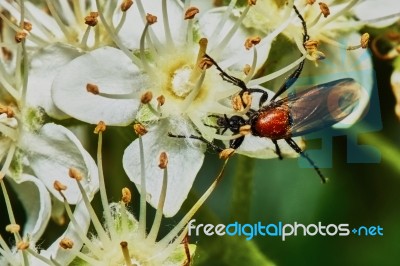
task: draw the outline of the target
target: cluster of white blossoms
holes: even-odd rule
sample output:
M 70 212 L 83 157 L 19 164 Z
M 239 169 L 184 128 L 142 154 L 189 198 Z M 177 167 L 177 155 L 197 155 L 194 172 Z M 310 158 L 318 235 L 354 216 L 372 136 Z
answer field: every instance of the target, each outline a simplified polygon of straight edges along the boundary
M 0 243 L 1 262 L 13 265 L 66 265 L 74 259 L 87 265 L 180 265 L 189 263 L 195 246 L 181 243 L 185 236 L 186 224 L 217 184 L 221 175 L 193 208 L 171 232 L 161 240 L 156 240 L 162 216 L 170 217 L 176 214 L 186 198 L 203 163 L 206 144 L 189 136 L 196 136 L 206 141 L 228 141 L 238 137 L 229 132 L 220 135 L 213 126 L 215 116 L 245 115 L 246 111 L 233 108 L 232 101 L 242 89 L 221 78 L 220 73 L 204 56 L 212 57 L 223 70 L 242 80 L 246 86 L 267 92 L 271 98 L 274 93 L 261 86 L 266 82 L 279 88 L 285 78 L 300 64 L 305 63 L 304 73 L 310 78 L 310 83 L 322 83 L 326 73 L 338 72 L 337 78 L 352 77 L 363 86 L 365 94 L 356 111 L 338 126 L 345 127 L 351 125 L 363 114 L 372 86 L 372 67 L 369 53 L 357 47 L 365 48 L 368 37 L 357 32 L 362 26 L 374 22 L 393 23 L 390 11 L 380 15 L 386 20 L 366 16 L 373 0 L 332 1 L 320 4 L 310 0 L 275 1 L 271 0 L 249 1 L 241 7 L 233 0 L 227 6 L 213 7 L 213 1 L 143 0 L 93 0 L 89 1 L 73 0 L 0 0 L 0 182 L 7 205 L 10 224 L 7 230 L 15 235 L 15 245 L 10 248 L 1 236 Z M 138 136 L 123 152 L 123 169 L 141 193 L 139 222 L 126 209 L 127 199 L 109 205 L 105 190 L 101 156 L 101 137 L 105 126 L 127 127 L 133 124 Z M 61 125 L 64 119 L 98 125 L 99 145 L 97 165 L 71 130 Z M 71 221 L 67 229 L 49 248 L 36 252 L 37 242 L 43 234 L 52 213 L 58 213 L 60 204 L 66 211 Z M 272 140 L 249 135 L 236 152 L 258 158 L 277 158 Z M 21 232 L 3 181 L 8 180 L 26 210 L 27 220 Z M 90 201 L 100 188 L 106 223 L 101 224 L 90 206 Z M 146 201 L 158 210 L 150 233 L 146 233 Z M 278 36 L 282 36 L 292 49 L 271 54 L 272 47 L 281 45 Z M 295 158 L 298 154 L 285 143 L 280 143 L 282 155 Z M 282 62 L 273 72 L 262 68 L 267 60 Z M 95 226 L 96 237 L 86 237 L 90 222 Z M 258 108 L 255 94 L 251 108 Z M 189 137 L 175 139 L 170 134 Z M 76 205 L 73 213 L 69 204 Z M 305 35 L 311 37 L 305 44 Z M 347 55 L 338 59 L 338 53 Z M 160 163 L 159 154 L 165 157 Z M 295 139 L 301 145 L 301 139 Z

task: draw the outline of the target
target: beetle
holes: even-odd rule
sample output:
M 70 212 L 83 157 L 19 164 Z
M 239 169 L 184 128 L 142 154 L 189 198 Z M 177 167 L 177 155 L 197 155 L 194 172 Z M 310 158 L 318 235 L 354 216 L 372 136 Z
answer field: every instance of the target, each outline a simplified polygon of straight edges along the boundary
M 230 140 L 229 147 L 235 150 L 238 149 L 245 139 L 246 134 L 240 135 L 241 131 L 245 131 L 254 136 L 271 139 L 275 146 L 275 151 L 281 160 L 282 156 L 277 140 L 285 140 L 289 146 L 303 157 L 313 166 L 324 184 L 327 180 L 314 162 L 297 144 L 293 139 L 293 137 L 304 135 L 333 125 L 347 117 L 352 111 L 357 104 L 361 96 L 361 87 L 357 82 L 350 78 L 339 79 L 326 83 L 317 85 L 299 92 L 291 91 L 288 96 L 282 99 L 278 99 L 282 94 L 289 90 L 301 74 L 304 65 L 305 59 L 301 61 L 297 68 L 289 76 L 266 105 L 269 96 L 267 92 L 258 88 L 248 88 L 243 80 L 228 74 L 219 66 L 215 60 L 206 54 L 205 57 L 210 60 L 220 73 L 220 75 L 224 80 L 233 84 L 241 88 L 239 95 L 244 106 L 246 105 L 243 100 L 244 93 L 262 93 L 258 105 L 258 110 L 249 109 L 244 116 L 234 115 L 229 118 L 226 114 L 222 116 L 214 115 L 208 116 L 216 118 L 216 125 L 206 125 L 217 129 L 217 133 L 222 135 L 228 130 L 238 137 Z M 189 138 L 197 139 L 206 143 L 215 150 L 221 152 L 223 149 L 212 142 L 208 141 L 201 136 L 190 135 Z M 293 6 L 295 11 L 302 23 L 304 32 L 303 37 L 303 43 L 309 40 L 306 24 L 303 18 L 295 6 Z M 188 136 L 168 134 L 172 137 L 186 138 Z

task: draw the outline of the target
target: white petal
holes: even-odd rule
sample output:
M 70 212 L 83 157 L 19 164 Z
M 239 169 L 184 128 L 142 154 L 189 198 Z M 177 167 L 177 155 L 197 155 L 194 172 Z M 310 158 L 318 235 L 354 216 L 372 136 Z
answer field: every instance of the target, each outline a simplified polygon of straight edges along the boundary
M 69 204 L 75 204 L 80 200 L 81 196 L 75 180 L 69 177 L 69 169 L 73 167 L 78 169 L 84 177 L 81 182 L 90 198 L 93 197 L 94 193 L 98 190 L 99 184 L 97 167 L 94 161 L 86 150 L 82 146 L 76 136 L 67 129 L 61 126 L 49 123 L 44 125 L 40 130 L 38 135 L 32 135 L 24 134 L 22 142 L 25 150 L 30 151 L 28 155 L 30 166 L 38 178 L 42 180 L 50 192 L 59 200 L 63 200 L 59 193 L 54 189 L 53 184 L 57 180 L 68 187 L 64 192 Z
M 237 153 L 256 158 L 263 159 L 277 158 L 278 156 L 276 152 L 275 146 L 271 140 L 267 138 L 263 138 L 249 135 L 250 136 L 246 136 L 243 142 L 240 147 L 236 151 Z M 292 149 L 286 142 L 285 140 L 278 140 L 278 144 L 283 158 L 295 158 L 300 155 Z M 305 145 L 301 138 L 297 137 L 293 138 L 300 148 L 304 149 Z
M 74 225 L 70 222 L 66 230 L 47 250 L 43 250 L 41 254 L 48 258 L 52 258 L 60 265 L 69 265 L 75 257 L 76 252 L 78 252 L 81 248 L 83 243 L 81 238 L 82 234 L 86 235 L 90 224 L 90 219 L 89 214 L 85 205 L 81 200 L 77 205 L 75 209 L 73 214 L 75 219 L 79 225 L 79 230 L 76 229 Z M 69 250 L 61 248 L 59 243 L 64 237 L 68 238 L 72 240 L 74 244 L 72 250 Z
M 37 241 L 42 235 L 47 225 L 50 218 L 51 210 L 51 202 L 49 193 L 46 188 L 44 184 L 37 178 L 33 176 L 25 174 L 23 174 L 18 178 L 9 178 L 10 183 L 12 186 L 24 208 L 27 216 L 27 220 L 23 227 L 24 231 L 23 234 L 25 237 L 28 233 L 33 243 L 36 243 Z
M 140 74 L 138 69 L 124 53 L 117 49 L 109 47 L 105 47 L 93 51 L 77 58 L 64 67 L 60 74 L 55 79 L 52 89 L 52 96 L 56 106 L 69 115 L 75 118 L 88 123 L 96 124 L 100 121 L 104 121 L 108 125 L 127 125 L 133 121 L 139 104 L 138 98 L 140 94 L 127 99 L 111 99 L 89 93 L 86 88 L 88 83 L 94 84 L 98 86 L 100 92 L 111 94 L 126 94 L 147 89 L 142 87 L 143 78 Z
M 136 49 L 140 48 L 140 41 L 145 25 L 138 9 L 137 3 L 134 4 L 127 12 L 127 16 L 126 21 L 119 32 L 119 36 L 124 45 L 131 49 Z M 184 39 L 186 33 L 180 31 L 184 15 L 181 1 L 173 0 L 168 0 L 167 4 L 169 24 L 172 36 L 174 40 L 178 40 Z M 153 31 L 162 44 L 166 42 L 166 41 L 162 11 L 162 7 L 161 0 L 155 0 L 151 1 L 141 1 L 144 7 L 144 12 L 157 16 L 158 20 L 155 24 L 151 25 L 151 31 Z M 118 23 L 116 19 L 114 24 Z
M 175 215 L 179 210 L 182 204 L 186 198 L 191 188 L 195 178 L 203 162 L 204 156 L 204 147 L 201 148 L 190 145 L 184 140 L 166 136 L 170 126 L 167 122 L 163 122 L 164 125 L 157 126 L 151 131 L 142 137 L 144 149 L 146 184 L 147 200 L 153 207 L 157 208 L 163 179 L 163 172 L 158 166 L 160 153 L 165 151 L 168 155 L 168 181 L 167 194 L 165 204 L 163 211 L 165 216 L 170 217 Z M 140 192 L 140 187 L 141 165 L 139 151 L 139 139 L 136 139 L 132 144 L 128 146 L 124 153 L 123 160 L 123 166 L 129 178 L 133 181 Z
M 360 20 L 364 21 L 373 20 L 377 20 L 367 23 L 368 26 L 380 28 L 386 27 L 392 24 L 398 20 L 400 11 L 400 6 L 398 2 L 393 0 L 364 0 L 354 7 L 354 13 Z M 378 19 L 384 17 L 391 15 L 396 15 L 393 17 L 388 19 L 382 20 Z
M 75 58 L 82 54 L 77 48 L 59 43 L 57 43 L 39 50 L 32 55 L 30 66 L 27 93 L 27 104 L 33 106 L 40 106 L 44 108 L 48 115 L 58 119 L 63 119 L 69 117 L 64 113 L 60 111 L 53 103 L 51 96 L 51 86 L 55 77 L 64 66 Z

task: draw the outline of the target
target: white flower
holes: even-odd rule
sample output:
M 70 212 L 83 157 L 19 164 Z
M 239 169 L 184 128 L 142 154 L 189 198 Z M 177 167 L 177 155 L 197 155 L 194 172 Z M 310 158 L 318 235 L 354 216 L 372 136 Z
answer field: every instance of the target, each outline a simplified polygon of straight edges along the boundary
M 240 28 L 240 23 L 226 17 L 213 25 L 213 21 L 199 19 L 198 26 L 191 20 L 183 20 L 186 8 L 178 1 L 137 1 L 127 13 L 126 22 L 119 31 L 121 41 L 119 49 L 108 47 L 100 48 L 77 58 L 67 65 L 56 78 L 52 90 L 53 99 L 58 108 L 69 115 L 80 120 L 94 124 L 101 120 L 108 125 L 129 125 L 134 121 L 142 123 L 150 132 L 142 137 L 144 144 L 149 151 L 149 161 L 146 165 L 146 170 L 153 185 L 147 189 L 149 203 L 156 207 L 161 185 L 160 173 L 156 173 L 153 166 L 157 164 L 154 158 L 161 150 L 168 150 L 171 158 L 170 172 L 177 173 L 185 172 L 185 178 L 175 174 L 169 181 L 169 190 L 178 192 L 174 198 L 167 198 L 164 211 L 167 216 L 174 215 L 179 209 L 186 196 L 203 161 L 205 147 L 194 140 L 167 137 L 169 132 L 178 135 L 201 135 L 208 140 L 217 139 L 228 140 L 233 137 L 215 134 L 215 129 L 204 125 L 209 114 L 232 115 L 238 113 L 232 109 L 229 98 L 241 89 L 223 80 L 214 66 L 204 72 L 202 59 L 205 52 L 214 58 L 224 70 L 226 69 L 248 82 L 267 57 L 273 37 L 261 42 L 259 52 L 252 50 L 248 51 L 243 47 L 248 34 Z M 140 187 L 138 177 L 142 171 L 139 166 L 138 139 L 126 149 L 124 156 L 124 166 L 129 177 Z M 241 70 L 247 62 L 252 66 L 252 71 L 246 77 Z M 153 23 L 154 18 L 145 13 L 157 14 L 159 22 Z M 276 157 L 276 153 L 268 152 L 264 157 Z M 263 147 L 274 149 L 271 143 Z M 135 53 L 125 52 L 131 48 Z M 141 102 L 140 99 L 143 95 L 146 99 Z
M 49 194 L 46 188 L 38 178 L 24 174 L 17 180 L 9 179 L 11 185 L 18 191 L 17 195 L 24 207 L 27 216 L 27 220 L 23 227 L 23 232 L 19 232 L 21 227 L 17 222 L 14 217 L 12 206 L 4 185 L 2 183 L 2 192 L 8 205 L 7 210 L 10 222 L 6 229 L 8 232 L 13 234 L 15 239 L 15 247 L 9 247 L 4 240 L 6 236 L 1 236 L 0 247 L 1 252 L 0 265 L 54 265 L 54 261 L 60 265 L 67 265 L 76 257 L 72 251 L 66 252 L 60 245 L 60 240 L 68 236 L 75 244 L 73 248 L 74 252 L 78 251 L 82 245 L 79 235 L 86 234 L 89 227 L 90 221 L 86 209 L 82 209 L 82 201 L 78 203 L 72 216 L 75 221 L 79 221 L 79 226 L 73 225 L 72 221 L 65 231 L 49 248 L 38 251 L 42 238 L 50 217 L 51 209 L 51 203 Z
M 100 220 L 96 215 L 83 189 L 82 195 L 95 232 L 89 236 L 81 235 L 81 238 L 85 245 L 80 252 L 73 253 L 79 258 L 75 261 L 80 265 L 138 265 L 190 265 L 196 248 L 195 244 L 189 244 L 185 238 L 187 234 L 187 225 L 193 216 L 212 192 L 220 180 L 227 162 L 226 160 L 217 178 L 199 200 L 175 227 L 170 228 L 169 232 L 163 237 L 159 238 L 159 232 L 166 201 L 170 197 L 175 195 L 168 193 L 168 180 L 172 177 L 169 166 L 173 159 L 164 152 L 157 158 L 158 164 L 156 171 L 161 173 L 162 188 L 158 195 L 158 202 L 154 219 L 150 227 L 146 212 L 146 191 L 152 184 L 147 182 L 149 175 L 144 172 L 141 178 L 140 215 L 138 220 L 129 210 L 129 206 L 132 197 L 129 188 L 123 188 L 121 201 L 108 204 L 108 200 L 105 187 L 100 188 L 104 218 L 103 226 Z M 100 129 L 98 149 L 99 167 L 101 167 L 102 131 Z M 143 168 L 145 164 L 143 146 L 140 146 L 139 153 L 141 153 L 140 163 Z M 179 175 L 185 175 L 182 171 Z M 104 186 L 104 181 L 100 183 Z
M 54 124 L 48 123 L 43 126 L 42 112 L 38 109 L 31 106 L 31 99 L 29 95 L 27 85 L 29 76 L 27 67 L 28 61 L 25 40 L 15 45 L 16 54 L 20 54 L 15 61 L 15 67 L 7 69 L 0 67 L 0 95 L 3 95 L 0 99 L 0 161 L 2 165 L 0 169 L 0 179 L 6 175 L 17 180 L 22 172 L 26 173 L 28 169 L 46 185 L 51 193 L 53 189 L 53 182 L 56 177 L 67 184 L 71 182 L 68 176 L 68 167 L 76 167 L 86 174 L 85 187 L 91 195 L 98 189 L 97 167 L 90 155 L 84 149 L 79 141 L 68 129 Z M 75 184 L 71 184 L 68 194 L 71 203 L 76 203 L 79 199 L 75 193 L 78 188 Z M 2 54 L 1 61 L 8 62 L 8 58 Z M 61 199 L 57 192 L 53 195 Z

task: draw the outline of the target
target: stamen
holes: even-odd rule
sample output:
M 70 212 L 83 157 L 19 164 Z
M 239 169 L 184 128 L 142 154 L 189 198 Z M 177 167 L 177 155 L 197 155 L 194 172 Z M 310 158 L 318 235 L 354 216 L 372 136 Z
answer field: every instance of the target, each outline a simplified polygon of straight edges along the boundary
M 146 232 L 146 193 L 147 195 L 146 186 L 145 165 L 144 154 L 143 141 L 141 136 L 139 134 L 139 150 L 140 154 L 141 174 L 140 195 L 140 208 L 139 225 L 138 232 L 139 230 L 139 235 L 143 238 L 145 238 Z
M 259 43 L 260 43 L 261 39 L 259 36 L 253 36 L 255 37 L 250 37 L 246 39 L 244 46 L 245 46 L 246 50 L 249 50 L 253 47 Z
M 99 11 L 99 15 L 101 22 L 102 20 L 103 25 L 107 32 L 118 47 L 130 58 L 135 65 L 141 66 L 141 62 L 134 54 L 129 51 L 127 47 L 124 46 L 118 37 L 115 32 L 110 26 L 105 19 L 104 15 L 103 14 L 100 10 L 101 10 L 99 0 L 95 0 L 96 2 L 97 10 Z M 45 0 L 48 1 L 50 0 Z
M 61 30 L 64 34 L 67 39 L 69 40 L 73 37 L 68 29 L 68 28 L 62 21 L 58 13 L 53 4 L 53 1 L 49 0 L 45 0 L 52 16 L 55 20 L 57 24 Z
M 238 29 L 242 22 L 246 16 L 251 6 L 252 5 L 248 5 L 243 12 L 239 18 L 232 27 L 223 39 L 218 45 L 218 46 L 214 48 L 209 52 L 215 54 L 220 54 L 232 38 Z
M 124 0 L 120 7 L 121 7 L 121 11 L 125 13 L 126 11 L 130 9 L 130 8 L 133 4 L 133 1 L 131 0 Z
M 157 97 L 158 107 L 160 107 L 164 105 L 165 101 L 165 97 L 163 95 L 159 95 L 161 96 Z
M 161 44 L 159 40 L 152 29 L 153 28 L 149 28 L 149 35 L 154 47 L 155 47 L 157 51 L 160 51 L 165 49 L 164 44 Z M 147 15 L 142 4 L 141 0 L 138 0 L 136 1 L 139 12 L 145 24 L 147 23 L 146 15 Z
M 220 31 L 224 26 L 227 21 L 228 21 L 228 17 L 230 16 L 232 11 L 236 4 L 237 0 L 232 0 L 224 13 L 221 17 L 220 20 L 214 29 L 214 30 L 211 35 L 210 39 L 214 40 L 220 32 Z
M 145 42 L 147 33 L 150 25 L 151 25 L 157 22 L 157 17 L 150 14 L 147 14 L 146 17 L 146 24 L 141 36 L 140 43 L 140 57 L 142 64 L 145 69 L 147 73 L 151 73 L 154 71 L 153 69 L 146 58 L 145 49 Z
M 229 160 L 230 159 L 226 159 L 218 175 L 215 180 L 207 190 L 195 204 L 190 210 L 182 219 L 164 238 L 158 242 L 159 246 L 164 246 L 166 247 L 174 238 L 177 235 L 181 232 L 193 216 L 198 210 L 214 190 L 219 183 L 223 175 L 226 166 Z
M 307 0 L 307 4 L 312 5 L 317 1 L 315 0 Z
M 184 20 L 187 20 L 188 22 L 186 28 L 186 41 L 188 45 L 189 46 L 193 44 L 193 31 L 194 19 L 193 19 L 198 12 L 199 14 L 199 9 L 195 7 L 189 7 L 186 11 L 184 15 Z M 189 1 L 184 1 L 187 2 Z M 186 3 L 185 4 L 186 6 Z
M 121 242 L 120 244 L 123 254 L 125 262 L 125 265 L 128 266 L 133 266 L 133 264 L 132 264 L 130 256 L 128 247 L 128 243 L 125 241 Z
M 351 10 L 352 7 L 357 4 L 360 0 L 351 0 L 349 4 L 344 7 L 338 12 L 332 15 L 328 18 L 318 25 L 321 29 L 322 28 L 329 23 L 333 21 L 338 17 L 342 15 L 349 10 Z
M 136 93 L 134 92 L 123 94 L 114 94 L 104 93 L 100 91 L 99 87 L 95 84 L 88 83 L 86 86 L 86 90 L 90 93 L 104 97 L 110 99 L 127 99 L 134 98 L 136 95 Z
M 16 246 L 17 249 L 20 250 L 24 251 L 25 250 L 29 248 L 29 242 L 25 241 L 21 241 L 17 243 Z
M 28 247 L 26 250 L 29 254 L 35 257 L 39 260 L 45 263 L 45 265 L 54 266 L 60 266 L 47 258 L 41 255 L 37 252 Z M 27 264 L 23 264 L 25 265 L 29 265 L 29 263 Z M 25 253 L 24 251 L 23 253 Z
M 163 181 L 161 191 L 157 208 L 155 217 L 153 223 L 153 224 L 147 238 L 150 242 L 155 242 L 160 228 L 163 212 L 166 197 L 168 180 L 168 168 L 167 170 L 168 158 L 166 152 L 162 152 L 160 156 L 160 160 L 159 167 L 164 170 L 163 177 Z
M 147 104 L 152 100 L 153 96 L 151 91 L 146 91 L 143 95 L 142 93 L 141 99 L 141 103 L 143 104 Z
M 16 147 L 16 145 L 12 144 L 11 144 L 7 153 L 7 155 L 2 167 L 0 171 L 0 182 L 2 182 L 4 177 L 9 169 L 10 166 L 15 153 Z M 13 223 L 15 223 L 15 221 L 13 221 L 9 220 Z M 0 124 L 0 130 L 2 125 L 3 124 Z
M 163 22 L 165 35 L 166 39 L 167 49 L 171 48 L 174 46 L 174 42 L 173 41 L 170 27 L 169 22 L 167 6 L 167 2 L 166 0 L 162 0 L 162 4 Z
M 253 59 L 251 68 L 249 65 L 248 71 L 244 70 L 246 76 L 243 81 L 244 81 L 246 85 L 253 77 L 257 65 L 258 53 L 256 48 L 254 45 L 253 54 Z
M 106 127 L 105 123 L 101 120 L 96 127 L 95 132 L 97 131 L 98 133 L 98 143 L 97 156 L 97 160 L 99 179 L 99 187 L 101 200 L 104 211 L 105 220 L 108 228 L 110 232 L 110 235 L 111 239 L 114 239 L 116 235 L 115 228 L 113 225 L 113 221 L 110 208 L 107 206 L 109 206 L 107 194 L 105 186 L 104 174 L 103 170 L 102 151 L 102 137 L 104 130 L 105 132 Z M 81 186 L 80 182 L 77 184 Z
M 361 37 L 360 43 L 359 45 L 351 46 L 347 47 L 347 50 L 355 50 L 359 48 L 366 49 L 368 47 L 369 39 L 370 37 L 368 33 L 364 33 Z
M 20 43 L 26 39 L 27 33 L 24 31 L 19 31 L 21 32 L 17 32 L 15 36 L 15 41 L 18 43 Z
M 21 225 L 15 224 L 8 224 L 5 229 L 8 232 L 13 234 L 16 233 L 20 232 L 21 227 L 19 226 Z
M 268 81 L 274 79 L 279 76 L 287 72 L 302 62 L 306 56 L 307 55 L 303 55 L 295 61 L 283 68 L 277 71 L 262 77 L 255 79 L 251 80 L 248 84 L 250 87 L 253 86 L 259 85 Z

